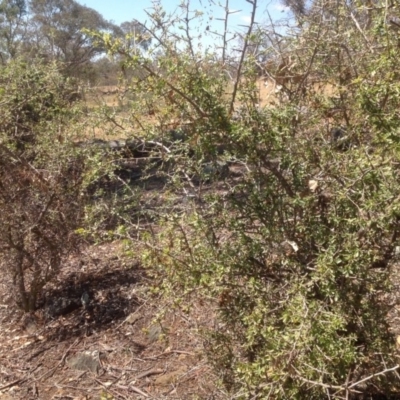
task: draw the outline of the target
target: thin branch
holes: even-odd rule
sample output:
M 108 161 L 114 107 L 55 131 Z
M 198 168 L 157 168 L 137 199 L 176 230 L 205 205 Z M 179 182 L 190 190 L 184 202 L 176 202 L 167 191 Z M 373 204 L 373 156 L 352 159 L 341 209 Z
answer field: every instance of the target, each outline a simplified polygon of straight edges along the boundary
M 257 0 L 245 0 L 252 5 L 252 9 L 251 18 L 247 34 L 246 34 L 239 64 L 237 71 L 236 81 L 235 81 L 228 115 L 232 115 L 234 109 L 234 105 L 236 98 L 242 70 L 249 43 L 251 33 L 252 33 L 255 22 L 255 16 L 257 8 Z
M 164 373 L 164 370 L 162 369 L 157 368 L 153 368 L 149 370 L 141 373 L 136 376 L 135 379 L 141 379 L 150 376 Z
M 226 0 L 225 9 L 224 28 L 223 38 L 222 51 L 222 61 L 223 65 L 225 64 L 227 47 L 227 37 L 228 27 L 229 7 L 229 0 Z
M 146 393 L 141 390 L 135 386 L 129 385 L 130 386 L 125 386 L 118 384 L 116 386 L 121 389 L 130 389 L 138 394 L 139 394 L 147 398 L 151 397 Z
M 66 358 L 70 351 L 80 340 L 80 338 L 77 338 L 72 344 L 65 352 L 62 357 L 59 363 L 53 368 L 42 375 L 38 378 L 33 381 L 39 381 L 46 377 L 46 379 L 52 376 L 58 367 L 59 367 L 64 363 Z
M 399 370 L 400 365 L 396 365 L 395 367 L 389 368 L 377 373 L 371 375 L 359 381 L 354 383 L 347 387 L 347 389 L 350 389 L 357 386 L 362 383 L 367 381 L 377 376 L 383 375 L 389 372 L 392 372 L 397 370 L 398 368 Z
M 187 41 L 191 55 L 191 56 L 193 60 L 195 59 L 195 55 L 193 47 L 193 39 L 190 35 L 190 30 L 189 23 L 191 20 L 189 15 L 190 1 L 188 0 L 187 1 L 185 5 L 186 9 L 186 16 L 184 20 L 185 22 L 185 32 L 187 39 Z
M 335 389 L 337 394 L 342 391 L 346 391 L 346 395 L 347 397 L 349 392 L 358 392 L 352 389 L 361 384 L 377 376 L 383 375 L 389 372 L 393 372 L 400 368 L 400 365 L 396 365 L 395 367 L 389 368 L 377 373 L 375 373 L 352 384 L 348 386 L 348 378 L 346 379 L 346 383 L 342 385 L 338 385 L 324 384 L 324 383 L 311 380 L 304 378 L 300 375 L 296 375 L 296 379 L 297 378 L 306 383 L 309 383 L 313 385 L 322 387 L 328 389 Z M 296 370 L 297 374 L 299 372 Z
M 22 165 L 33 171 L 39 180 L 44 183 L 49 183 L 43 177 L 39 171 L 26 160 L 20 157 L 10 150 L 7 146 L 2 143 L 0 143 L 0 149 L 1 149 L 14 160 L 19 162 Z
M 165 79 L 165 84 L 171 89 L 177 93 L 192 105 L 193 107 L 198 113 L 202 118 L 207 117 L 207 114 L 202 110 L 200 106 L 178 88 L 170 82 L 166 80 Z M 155 77 L 158 79 L 162 79 L 162 77 L 147 66 L 146 65 L 142 65 L 145 70 L 149 72 L 151 76 Z
M 0 387 L 0 392 L 6 389 L 16 385 L 27 379 L 25 378 L 21 378 L 16 380 L 12 382 L 10 382 L 10 383 Z
M 339 391 L 346 389 L 342 386 L 336 385 L 324 384 L 324 383 L 311 380 L 304 378 L 298 375 L 295 377 L 306 383 L 308 383 L 328 389 L 332 389 L 341 390 Z
M 360 26 L 357 20 L 352 12 L 351 11 L 350 15 L 357 28 L 363 37 L 371 52 L 374 53 L 374 51 L 368 39 L 363 31 Z

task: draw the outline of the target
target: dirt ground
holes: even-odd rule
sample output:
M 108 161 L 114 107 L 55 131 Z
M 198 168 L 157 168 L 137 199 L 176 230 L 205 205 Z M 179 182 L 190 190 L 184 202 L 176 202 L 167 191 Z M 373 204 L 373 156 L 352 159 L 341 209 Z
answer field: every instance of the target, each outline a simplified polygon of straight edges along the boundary
M 12 292 L 12 281 L 7 275 L 0 275 L 0 400 L 42 400 L 71 399 L 75 400 L 146 399 L 193 399 L 226 400 L 230 398 L 218 384 L 218 377 L 205 358 L 204 351 L 207 340 L 205 333 L 217 325 L 216 307 L 214 303 L 196 299 L 195 294 L 189 299 L 190 313 L 175 309 L 151 289 L 159 285 L 140 264 L 140 248 L 136 259 L 127 251 L 122 242 L 116 241 L 99 245 L 88 244 L 81 254 L 74 255 L 66 260 L 57 279 L 46 287 L 36 312 L 28 315 L 16 310 Z M 143 201 L 150 208 L 162 201 L 159 177 L 147 182 Z M 223 181 L 201 186 L 196 190 L 222 190 Z M 232 179 L 240 179 L 241 172 L 232 168 Z M 177 206 L 187 207 L 177 197 Z M 88 300 L 82 301 L 84 294 Z
M 189 315 L 170 308 L 149 290 L 151 281 L 137 261 L 125 257 L 121 243 L 115 242 L 98 246 L 89 246 L 81 257 L 72 257 L 67 263 L 57 281 L 47 288 L 42 301 L 42 308 L 34 314 L 25 316 L 15 310 L 9 290 L 11 282 L 3 275 L 0 284 L 0 400 L 21 399 L 80 399 L 227 399 L 215 384 L 216 377 L 202 355 L 203 343 L 202 331 L 215 323 L 215 316 L 212 305 L 194 302 L 195 306 Z M 52 306 L 58 299 L 76 299 L 76 309 L 59 315 L 52 312 Z M 89 304 L 85 307 L 78 302 L 84 292 L 89 294 Z M 84 363 L 80 364 L 75 361 L 83 357 Z M 155 320 L 159 314 L 166 314 L 160 319 Z

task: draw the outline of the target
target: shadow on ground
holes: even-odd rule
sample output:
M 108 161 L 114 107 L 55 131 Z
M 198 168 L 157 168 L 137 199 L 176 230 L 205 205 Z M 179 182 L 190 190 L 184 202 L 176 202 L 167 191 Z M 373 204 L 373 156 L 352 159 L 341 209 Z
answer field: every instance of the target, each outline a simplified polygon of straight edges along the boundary
M 107 265 L 97 270 L 91 269 L 90 273 L 73 272 L 63 278 L 61 282 L 48 289 L 44 294 L 38 306 L 42 311 L 48 328 L 46 333 L 48 340 L 65 340 L 76 337 L 89 336 L 115 326 L 119 324 L 141 304 L 133 292 L 133 287 L 139 283 L 144 272 L 137 264 L 126 267 L 119 267 Z

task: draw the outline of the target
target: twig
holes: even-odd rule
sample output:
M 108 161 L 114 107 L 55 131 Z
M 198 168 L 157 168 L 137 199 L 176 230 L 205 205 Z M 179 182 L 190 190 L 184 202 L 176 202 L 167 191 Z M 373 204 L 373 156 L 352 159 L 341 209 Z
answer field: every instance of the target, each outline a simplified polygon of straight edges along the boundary
M 115 328 L 113 329 L 115 330 L 119 329 L 121 326 L 127 322 L 128 322 L 129 317 L 132 315 L 131 313 L 126 319 Z M 147 301 L 145 302 L 137 308 L 133 314 L 136 314 L 138 313 L 140 309 L 144 307 L 147 303 Z M 135 322 L 137 321 L 136 319 Z
M 346 394 L 347 398 L 348 396 L 349 391 L 362 383 L 363 383 L 377 376 L 383 375 L 389 372 L 391 372 L 395 371 L 400 368 L 400 365 L 396 365 L 395 367 L 389 368 L 377 373 L 373 374 L 354 383 L 350 385 L 348 385 L 347 380 L 345 384 L 339 386 L 339 385 L 324 384 L 324 383 L 311 380 L 302 377 L 298 375 L 296 377 L 302 381 L 308 383 L 328 389 L 335 389 L 339 392 L 346 390 Z M 355 392 L 355 390 L 352 391 Z
M 306 383 L 308 383 L 328 389 L 335 389 L 340 391 L 345 389 L 345 387 L 343 386 L 336 385 L 324 384 L 324 383 L 311 380 L 304 378 L 298 375 L 295 377 Z
M 63 355 L 60 361 L 55 367 L 38 378 L 34 380 L 34 382 L 42 379 L 45 377 L 47 378 L 53 375 L 56 369 L 61 366 L 64 362 L 69 352 L 80 340 L 79 338 L 74 341 L 74 342 L 66 351 Z M 45 376 L 48 375 L 49 373 L 49 376 Z
M 0 143 L 0 149 L 2 150 L 14 160 L 18 162 L 22 165 L 26 167 L 27 167 L 27 169 L 33 170 L 37 178 L 43 183 L 47 183 L 46 179 L 43 178 L 39 171 L 26 160 L 25 159 L 20 157 L 9 149 L 7 146 L 2 143 Z
M 36 357 L 50 349 L 56 346 L 56 344 L 54 344 L 48 347 L 43 348 L 35 352 L 26 359 L 26 362 L 30 362 L 31 361 Z
M 186 351 L 174 350 L 172 350 L 173 353 L 182 354 L 193 356 L 195 355 L 194 353 Z
M 119 392 L 104 384 L 104 383 L 97 379 L 95 379 L 96 382 L 106 389 L 106 390 L 111 392 L 112 391 L 116 393 L 120 396 L 127 400 L 128 400 L 128 397 L 125 396 Z M 122 387 L 125 389 L 128 387 Z
M 0 392 L 6 389 L 16 385 L 17 384 L 21 382 L 26 380 L 26 378 L 20 378 L 1 387 L 0 388 Z
M 193 107 L 202 118 L 204 118 L 208 116 L 206 112 L 202 110 L 202 109 L 197 103 L 197 102 L 187 95 L 175 85 L 170 82 L 171 81 L 164 80 L 165 84 L 171 89 L 178 94 L 192 105 Z M 151 76 L 158 79 L 162 79 L 161 75 L 157 73 L 148 66 L 146 64 L 142 64 L 142 66 L 150 75 Z M 125 54 L 123 53 L 123 55 L 127 55 Z
M 351 11 L 350 15 L 356 26 L 359 31 L 363 37 L 369 48 L 372 53 L 374 53 L 374 51 L 368 39 L 363 31 L 360 26 L 357 20 L 352 12 Z
M 388 372 L 392 372 L 397 370 L 400 366 L 400 365 L 397 365 L 393 367 L 371 375 L 359 381 L 348 386 L 348 389 L 350 389 L 358 385 L 375 377 L 381 375 L 385 374 Z
M 233 11 L 229 10 L 229 0 L 226 0 L 225 5 L 225 17 L 221 19 L 217 18 L 217 20 L 223 20 L 224 22 L 224 32 L 222 35 L 217 32 L 212 32 L 215 34 L 223 37 L 222 50 L 222 62 L 224 66 L 226 62 L 226 54 L 228 47 L 228 41 L 227 37 L 228 33 L 228 21 L 229 15 L 239 12 L 241 12 L 241 10 L 235 10 Z
M 161 374 L 162 373 L 165 371 L 162 369 L 152 368 L 154 369 L 151 369 L 142 373 L 138 374 L 135 379 L 140 379 L 148 376 Z
M 189 24 L 191 20 L 191 19 L 189 16 L 190 12 L 189 11 L 190 2 L 188 0 L 185 4 L 186 10 L 186 17 L 184 18 L 185 26 L 184 24 L 185 28 L 184 30 L 187 38 L 187 41 L 192 59 L 194 60 L 195 58 L 195 53 L 193 47 L 193 39 L 190 35 L 190 29 Z
M 255 17 L 257 6 L 257 0 L 245 0 L 252 5 L 251 21 L 250 22 L 247 34 L 246 34 L 240 59 L 237 70 L 237 74 L 233 89 L 232 96 L 229 107 L 229 112 L 227 113 L 231 116 L 233 112 L 239 84 L 241 77 L 241 72 L 244 64 L 245 58 L 249 44 L 251 33 L 252 33 L 255 21 Z
M 130 389 L 139 394 L 147 398 L 151 397 L 146 393 L 142 391 L 138 388 L 134 386 L 131 385 L 127 386 L 120 385 L 116 385 L 118 388 L 128 390 L 126 389 Z

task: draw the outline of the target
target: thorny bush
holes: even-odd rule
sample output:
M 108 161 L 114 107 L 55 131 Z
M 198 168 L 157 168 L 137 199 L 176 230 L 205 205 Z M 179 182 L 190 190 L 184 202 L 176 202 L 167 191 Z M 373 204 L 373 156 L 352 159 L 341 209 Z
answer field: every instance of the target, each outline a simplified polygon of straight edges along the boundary
M 35 310 L 43 286 L 57 275 L 67 255 L 78 251 L 81 240 L 79 229 L 83 227 L 87 195 L 87 189 L 90 164 L 82 152 L 74 144 L 82 126 L 78 123 L 82 116 L 79 105 L 74 102 L 74 86 L 58 72 L 58 65 L 46 65 L 32 61 L 28 66 L 24 61 L 16 60 L 1 68 L 0 85 L 0 208 L 0 239 L 1 269 L 12 278 L 16 303 L 25 311 Z
M 146 52 L 129 51 L 122 41 L 102 36 L 111 53 L 124 57 L 124 67 L 142 71 L 141 78 L 127 83 L 132 96 L 131 108 L 138 124 L 151 134 L 151 124 L 157 119 L 160 125 L 181 118 L 187 139 L 181 146 L 190 146 L 192 151 L 173 155 L 175 163 L 164 205 L 157 210 L 162 231 L 140 238 L 148 243 L 147 263 L 162 282 L 163 292 L 181 305 L 190 293 L 215 301 L 223 324 L 209 333 L 210 359 L 220 373 L 226 388 L 238 398 L 353 398 L 357 392 L 389 394 L 400 390 L 399 382 L 389 368 L 395 366 L 394 343 L 387 321 L 389 306 L 387 301 L 394 250 L 399 244 L 399 126 L 400 88 L 396 72 L 398 33 L 387 23 L 388 10 L 383 8 L 368 12 L 358 5 L 324 0 L 313 5 L 305 15 L 298 16 L 300 29 L 287 36 L 283 46 L 264 49 L 269 54 L 276 48 L 281 49 L 272 58 L 270 77 L 285 66 L 289 77 L 280 77 L 282 89 L 274 104 L 259 108 L 255 94 L 257 83 L 257 55 L 246 50 L 258 48 L 251 24 L 244 38 L 241 55 L 229 57 L 228 37 L 224 36 L 223 53 L 207 54 L 195 50 L 195 38 L 189 33 L 188 2 L 181 20 L 176 16 L 168 17 L 159 7 L 151 14 L 153 25 L 147 27 L 153 43 Z M 190 181 L 193 171 L 204 171 L 204 163 L 220 159 L 242 167 L 241 179 L 227 179 L 210 191 Z M 183 191 L 188 199 L 196 198 L 185 210 L 173 208 L 167 196 L 177 196 Z M 329 138 L 329 129 L 341 126 L 342 137 Z M 142 109 L 152 109 L 152 122 L 139 116 Z M 394 17 L 400 12 L 394 4 L 390 10 Z M 253 16 L 258 3 L 253 1 Z

